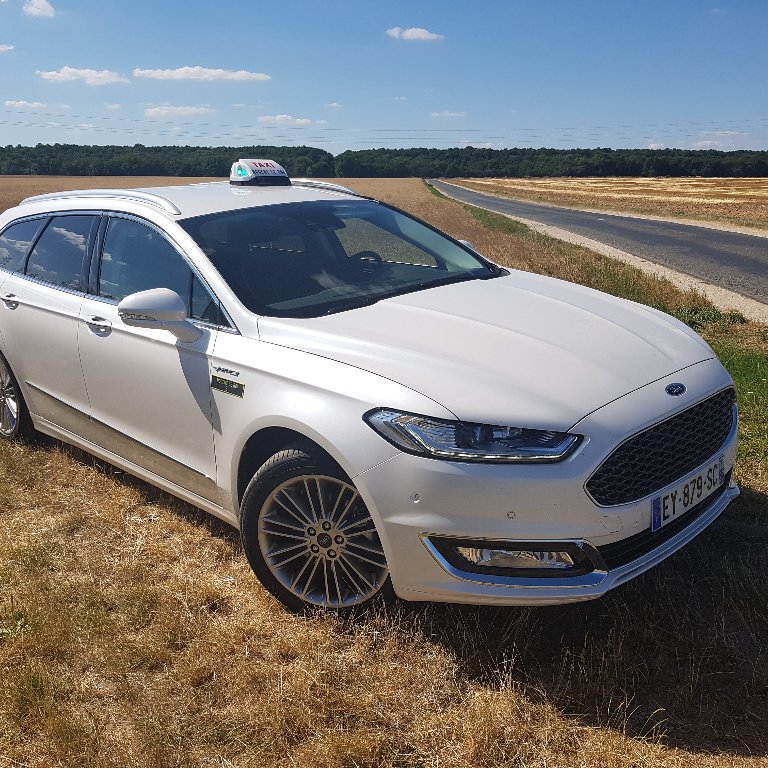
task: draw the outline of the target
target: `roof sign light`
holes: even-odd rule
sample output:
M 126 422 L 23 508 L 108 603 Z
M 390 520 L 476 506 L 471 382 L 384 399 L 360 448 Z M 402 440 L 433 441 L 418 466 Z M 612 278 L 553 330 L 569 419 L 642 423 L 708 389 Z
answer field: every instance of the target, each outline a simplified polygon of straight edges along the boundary
M 240 159 L 232 165 L 230 176 L 230 184 L 237 185 L 280 186 L 289 186 L 291 183 L 287 173 L 280 165 L 271 160 L 265 159 Z

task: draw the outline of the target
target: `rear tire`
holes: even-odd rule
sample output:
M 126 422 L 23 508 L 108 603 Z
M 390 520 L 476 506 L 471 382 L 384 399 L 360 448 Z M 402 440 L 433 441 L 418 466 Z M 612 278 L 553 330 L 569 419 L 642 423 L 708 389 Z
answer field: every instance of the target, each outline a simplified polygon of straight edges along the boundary
M 4 357 L 0 354 L 0 438 L 13 439 L 23 436 L 30 436 L 34 431 L 27 407 L 17 381 Z
M 266 589 L 292 611 L 315 609 L 347 613 L 361 612 L 376 604 L 392 602 L 395 597 L 379 535 L 365 504 L 349 478 L 329 459 L 313 448 L 302 445 L 286 449 L 272 456 L 256 473 L 246 489 L 241 506 L 241 538 L 249 564 Z

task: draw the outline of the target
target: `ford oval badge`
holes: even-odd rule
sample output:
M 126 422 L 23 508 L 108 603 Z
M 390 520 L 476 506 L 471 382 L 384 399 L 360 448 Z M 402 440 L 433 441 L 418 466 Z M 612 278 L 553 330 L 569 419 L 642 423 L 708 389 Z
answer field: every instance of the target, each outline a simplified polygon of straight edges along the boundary
M 687 390 L 686 386 L 681 383 L 672 383 L 667 385 L 665 389 L 666 393 L 671 396 L 680 396 L 684 394 Z

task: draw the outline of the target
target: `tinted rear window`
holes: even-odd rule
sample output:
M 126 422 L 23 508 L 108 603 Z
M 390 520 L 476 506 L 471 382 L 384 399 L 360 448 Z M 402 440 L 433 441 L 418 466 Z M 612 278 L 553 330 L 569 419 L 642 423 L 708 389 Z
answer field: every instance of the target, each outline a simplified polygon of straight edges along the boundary
M 40 237 L 29 257 L 26 270 L 28 276 L 56 285 L 75 290 L 83 290 L 83 268 L 91 230 L 98 217 L 85 215 L 58 216 L 53 219 Z
M 45 219 L 31 219 L 14 224 L 7 228 L 0 237 L 0 268 L 16 272 L 23 272 L 25 259 L 37 235 L 45 223 Z

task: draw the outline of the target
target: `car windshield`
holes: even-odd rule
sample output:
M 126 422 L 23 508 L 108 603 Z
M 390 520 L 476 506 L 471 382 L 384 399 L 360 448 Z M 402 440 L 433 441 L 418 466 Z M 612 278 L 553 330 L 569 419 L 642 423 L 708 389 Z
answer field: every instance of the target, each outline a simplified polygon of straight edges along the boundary
M 180 221 L 247 308 L 257 314 L 286 317 L 313 317 L 372 304 L 384 298 L 430 288 L 447 283 L 498 276 L 500 270 L 457 243 L 415 219 L 382 204 L 367 200 L 337 200 L 292 203 L 221 212 Z

